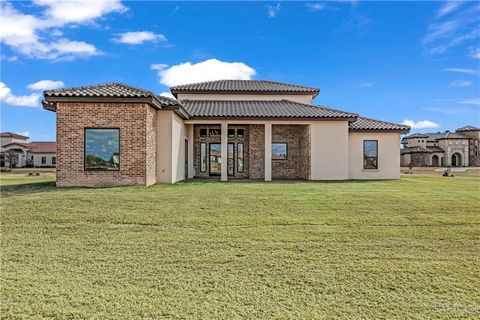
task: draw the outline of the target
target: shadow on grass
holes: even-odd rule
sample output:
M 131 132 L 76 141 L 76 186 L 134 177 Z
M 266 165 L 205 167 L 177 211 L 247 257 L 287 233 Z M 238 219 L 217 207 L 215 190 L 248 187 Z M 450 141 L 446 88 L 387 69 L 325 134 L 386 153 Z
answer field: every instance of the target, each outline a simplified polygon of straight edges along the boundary
M 56 185 L 54 181 L 47 182 L 39 182 L 33 183 L 17 184 L 1 186 L 0 188 L 1 196 L 4 197 L 8 197 L 20 195 L 24 195 L 42 192 L 46 192 L 57 191 Z

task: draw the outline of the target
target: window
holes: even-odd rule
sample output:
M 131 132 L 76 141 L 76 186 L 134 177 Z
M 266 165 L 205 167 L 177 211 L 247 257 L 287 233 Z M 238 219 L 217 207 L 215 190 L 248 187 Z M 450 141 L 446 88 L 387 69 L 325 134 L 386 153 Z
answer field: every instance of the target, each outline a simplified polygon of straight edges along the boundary
M 54 157 L 56 156 L 52 157 L 52 165 L 55 165 L 56 163 L 56 157 Z
M 221 135 L 221 129 L 209 129 L 209 136 L 212 137 L 216 137 Z
M 232 143 L 228 143 L 227 148 L 227 173 L 229 176 L 233 176 L 234 174 L 234 144 Z
M 280 143 L 272 143 L 272 160 L 286 160 L 287 158 L 288 151 L 287 148 L 287 143 L 282 143 L 284 142 Z
M 364 169 L 377 169 L 378 167 L 378 141 L 376 140 L 364 140 L 364 166 L 363 164 Z
M 235 138 L 235 129 L 228 129 L 228 138 Z
M 207 137 L 207 129 L 200 129 L 200 137 Z
M 244 138 L 244 129 L 237 129 L 237 138 Z
M 84 150 L 85 154 L 85 170 L 119 170 L 120 166 L 120 134 L 119 129 L 85 129 L 85 146 Z
M 238 143 L 237 146 L 237 172 L 242 173 L 244 172 L 244 144 L 242 143 Z
M 207 170 L 207 144 L 205 143 L 201 143 L 200 148 L 200 171 L 202 172 L 206 172 Z
M 41 164 L 46 164 L 46 157 L 41 157 Z

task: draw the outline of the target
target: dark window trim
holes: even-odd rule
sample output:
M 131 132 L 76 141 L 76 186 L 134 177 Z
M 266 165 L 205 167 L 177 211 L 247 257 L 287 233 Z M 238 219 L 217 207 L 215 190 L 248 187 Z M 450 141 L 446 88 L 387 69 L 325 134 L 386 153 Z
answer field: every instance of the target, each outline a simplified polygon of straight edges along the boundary
M 236 136 L 236 129 L 234 128 L 228 128 L 227 131 L 227 138 L 233 139 L 236 138 L 237 134 Z M 233 136 L 230 136 L 229 133 L 230 130 L 233 131 Z
M 199 131 L 199 136 L 200 138 L 204 138 L 208 137 L 208 129 L 206 128 L 200 128 Z M 204 130 L 205 130 L 205 134 L 203 137 L 202 132 Z
M 237 138 L 241 138 L 241 139 L 245 138 L 245 128 L 237 128 L 236 135 Z M 243 132 L 241 136 L 239 136 L 238 132 L 239 130 L 243 130 L 241 131 Z
M 378 156 L 379 151 L 378 148 L 378 140 L 363 140 L 363 169 L 366 170 L 378 170 L 379 157 Z M 368 142 L 375 142 L 376 144 L 376 157 L 366 157 L 365 154 L 365 143 Z M 376 164 L 375 168 L 365 168 L 365 159 L 367 158 L 376 158 Z
M 121 131 L 119 127 L 85 127 L 84 129 L 84 133 L 83 137 L 84 141 L 83 145 L 84 147 L 83 153 L 84 157 L 83 161 L 84 167 L 84 171 L 98 171 L 115 172 L 120 171 L 121 165 L 122 165 L 121 152 Z M 113 129 L 118 130 L 119 144 L 119 149 L 118 147 L 119 153 L 119 165 L 118 169 L 112 170 L 103 169 L 97 168 L 99 169 L 93 168 L 87 168 L 86 165 L 86 131 L 90 129 L 98 129 L 96 130 L 105 129 L 111 130 Z
M 276 142 L 272 142 L 272 150 L 273 148 L 273 144 L 285 144 L 286 146 L 286 157 L 283 159 L 273 159 L 273 153 L 272 155 L 272 159 L 270 160 L 275 161 L 284 161 L 288 160 L 288 156 L 289 152 L 288 142 L 280 142 L 274 141 Z
M 205 173 L 208 171 L 208 160 L 209 156 L 208 151 L 208 147 L 206 142 L 201 142 L 200 145 L 200 172 Z M 205 147 L 205 168 L 206 169 L 202 170 L 202 148 L 203 144 Z
M 237 142 L 237 147 L 236 151 L 237 155 L 237 173 L 244 173 L 245 171 L 245 157 L 244 159 L 245 153 L 245 144 L 243 142 L 239 142 L 238 144 Z M 242 145 L 242 155 L 241 159 L 243 160 L 242 170 L 239 170 L 240 166 L 238 165 L 238 161 L 240 160 L 238 148 L 238 145 Z
M 47 164 L 47 157 L 46 156 L 42 156 L 41 159 L 41 164 Z
M 53 156 L 51 160 L 52 162 L 52 164 L 56 164 L 56 156 Z

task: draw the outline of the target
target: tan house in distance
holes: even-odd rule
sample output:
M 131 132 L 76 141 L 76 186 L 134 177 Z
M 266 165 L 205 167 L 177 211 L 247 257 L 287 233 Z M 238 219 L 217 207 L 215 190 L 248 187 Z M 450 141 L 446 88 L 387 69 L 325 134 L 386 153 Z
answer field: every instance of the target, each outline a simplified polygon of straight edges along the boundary
M 224 181 L 236 179 L 255 179 L 267 181 L 282 179 L 321 180 L 375 179 L 398 179 L 400 174 L 400 135 L 409 131 L 409 126 L 361 117 L 354 113 L 313 105 L 312 101 L 319 93 L 320 89 L 278 82 L 255 80 L 220 80 L 172 87 L 171 91 L 176 100 L 160 96 L 149 91 L 118 83 L 45 91 L 44 108 L 57 113 L 57 186 L 88 186 L 171 183 L 191 178 L 210 178 Z
M 436 167 L 443 166 L 447 167 L 451 166 L 456 167 L 480 166 L 480 156 L 479 152 L 480 136 L 480 128 L 469 125 L 464 127 L 457 129 L 455 133 L 449 131 L 423 134 L 418 133 L 407 136 L 402 139 L 403 148 L 401 150 L 401 166 L 431 166 Z
M 56 143 L 51 141 L 39 141 L 27 142 L 28 138 L 29 137 L 10 132 L 2 132 L 0 135 L 1 142 L 0 157 L 0 167 L 10 167 L 9 161 L 10 157 L 6 156 L 6 153 L 13 152 L 14 156 L 14 163 L 12 163 L 12 167 L 19 168 L 28 166 L 31 167 L 56 167 Z

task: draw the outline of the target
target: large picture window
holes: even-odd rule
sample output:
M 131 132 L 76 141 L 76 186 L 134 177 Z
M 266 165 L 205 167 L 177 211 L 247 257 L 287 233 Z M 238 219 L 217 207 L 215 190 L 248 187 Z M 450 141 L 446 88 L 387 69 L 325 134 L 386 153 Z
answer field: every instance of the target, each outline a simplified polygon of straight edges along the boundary
M 288 152 L 287 143 L 272 143 L 272 160 L 286 160 L 288 155 Z
M 119 129 L 108 129 L 104 128 L 100 129 L 95 129 L 85 129 L 85 170 L 119 170 L 120 166 L 120 134 Z
M 378 141 L 376 140 L 364 140 L 363 151 L 364 149 L 364 166 L 363 164 L 364 169 L 378 169 Z

